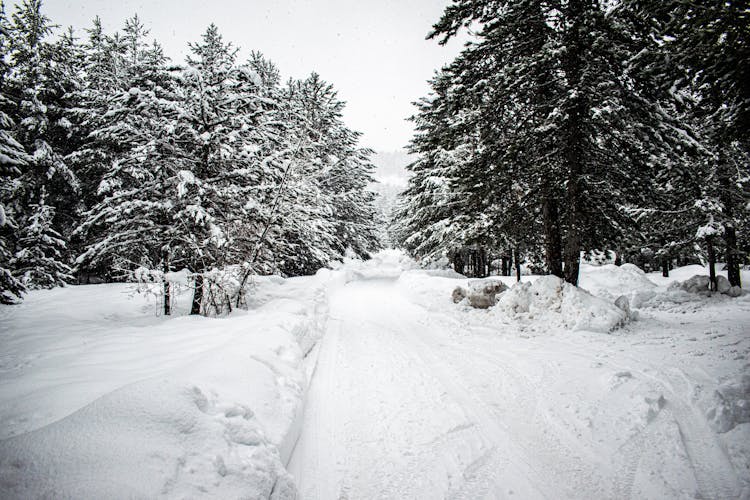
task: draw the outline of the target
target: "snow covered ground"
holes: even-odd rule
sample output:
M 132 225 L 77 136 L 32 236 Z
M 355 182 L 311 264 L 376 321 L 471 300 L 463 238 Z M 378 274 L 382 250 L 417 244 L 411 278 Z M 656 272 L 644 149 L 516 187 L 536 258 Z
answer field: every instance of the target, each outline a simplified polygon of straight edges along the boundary
M 155 317 L 155 306 L 127 296 L 123 285 L 88 286 L 32 293 L 23 305 L 0 308 L 0 497 L 173 497 L 338 499 L 347 498 L 750 498 L 750 297 L 702 296 L 668 288 L 669 283 L 706 271 L 693 267 L 676 270 L 668 280 L 627 266 L 583 266 L 581 283 L 591 294 L 543 278 L 523 277 L 526 284 L 504 293 L 498 305 L 484 311 L 451 302 L 451 291 L 468 280 L 447 271 L 423 271 L 397 252 L 385 252 L 369 263 L 350 263 L 314 277 L 260 282 L 250 311 L 221 319 Z M 621 294 L 629 297 L 630 315 L 612 305 Z
M 333 285 L 329 275 L 287 280 L 264 278 L 258 285 L 251 311 L 219 319 L 183 316 L 169 319 L 155 315 L 158 307 L 130 294 L 129 285 L 93 285 L 34 292 L 20 305 L 0 308 L 0 498 L 190 498 L 200 496 L 219 498 L 266 498 L 272 493 L 289 498 L 296 491 L 285 466 L 298 435 L 308 375 L 304 355 L 321 336 L 327 315 L 327 289 Z M 177 305 L 177 312 L 188 309 L 186 294 Z

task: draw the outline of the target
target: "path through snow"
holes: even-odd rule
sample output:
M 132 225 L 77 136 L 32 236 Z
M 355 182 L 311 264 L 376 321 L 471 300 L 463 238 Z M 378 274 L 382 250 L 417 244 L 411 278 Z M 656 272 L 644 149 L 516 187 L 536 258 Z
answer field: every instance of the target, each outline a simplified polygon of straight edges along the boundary
M 446 305 L 443 311 L 415 303 L 395 279 L 371 279 L 349 283 L 332 297 L 329 330 L 321 345 L 317 366 L 310 389 L 303 431 L 289 465 L 303 499 L 370 498 L 651 498 L 666 497 L 735 498 L 742 495 L 742 486 L 724 448 L 695 403 L 695 387 L 680 365 L 639 337 L 566 332 L 537 335 L 482 326 L 475 314 L 467 324 Z

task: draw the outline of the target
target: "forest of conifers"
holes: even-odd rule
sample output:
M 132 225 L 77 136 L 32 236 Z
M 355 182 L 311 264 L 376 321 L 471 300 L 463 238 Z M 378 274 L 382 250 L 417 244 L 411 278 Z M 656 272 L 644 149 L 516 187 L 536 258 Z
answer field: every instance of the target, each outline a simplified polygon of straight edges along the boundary
M 469 266 L 476 275 L 485 275 L 494 259 L 502 259 L 507 274 L 511 257 L 539 272 L 549 272 L 577 284 L 581 254 L 613 250 L 619 260 L 668 271 L 671 266 L 700 261 L 726 262 L 730 284 L 740 286 L 740 267 L 747 262 L 750 233 L 750 5 L 747 1 L 619 0 L 457 0 L 448 6 L 428 37 L 444 44 L 466 29 L 471 40 L 457 58 L 432 79 L 432 95 L 419 102 L 412 151 L 419 158 L 409 167 L 413 174 L 395 226 L 395 236 L 414 256 L 433 261 L 449 256 L 457 270 Z
M 341 116 L 343 105 L 332 86 L 316 75 L 282 84 L 279 69 L 256 51 L 245 61 L 238 60 L 238 48 L 223 40 L 216 26 L 210 25 L 200 40 L 190 44 L 187 60 L 177 65 L 168 59 L 137 16 L 128 19 L 120 33 L 105 33 L 98 17 L 80 38 L 72 29 L 62 32 L 45 16 L 41 0 L 24 0 L 10 13 L 0 13 L 0 297 L 4 304 L 19 300 L 26 289 L 47 288 L 77 281 L 133 279 L 164 283 L 164 313 L 170 313 L 170 271 L 189 269 L 194 288 L 193 313 L 224 312 L 244 303 L 243 291 L 251 274 L 282 273 L 286 275 L 308 274 L 349 252 L 362 258 L 378 246 L 372 193 L 365 189 L 371 180 L 370 151 L 358 146 L 359 134 L 345 127 Z
M 750 11 L 747 1 L 619 0 L 455 0 L 427 35 L 442 45 L 467 30 L 470 40 L 456 59 L 435 73 L 430 94 L 415 104 L 412 175 L 390 222 L 389 238 L 424 263 L 443 262 L 459 272 L 483 276 L 500 260 L 505 273 L 524 264 L 531 272 L 555 274 L 576 285 L 582 256 L 603 255 L 668 272 L 671 266 L 703 261 L 726 263 L 729 284 L 740 287 L 740 268 L 748 262 L 750 201 Z M 164 313 L 170 313 L 171 273 L 187 268 L 194 292 L 192 313 L 223 313 L 244 305 L 247 280 L 255 274 L 307 275 L 347 254 L 365 258 L 381 245 L 378 215 L 373 207 L 371 151 L 359 145 L 360 134 L 346 127 L 335 89 L 316 74 L 283 83 L 278 68 L 256 51 L 245 61 L 211 24 L 183 62 L 170 61 L 136 15 L 117 33 L 105 33 L 98 17 L 84 33 L 62 30 L 44 15 L 41 0 L 25 0 L 0 20 L 0 302 L 16 303 L 26 290 L 94 280 L 135 280 L 163 283 Z

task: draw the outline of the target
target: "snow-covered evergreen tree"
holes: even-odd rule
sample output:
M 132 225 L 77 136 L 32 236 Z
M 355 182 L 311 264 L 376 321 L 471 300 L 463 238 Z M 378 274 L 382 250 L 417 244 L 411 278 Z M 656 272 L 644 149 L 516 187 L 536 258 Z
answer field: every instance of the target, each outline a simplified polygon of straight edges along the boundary
M 7 101 L 0 89 L 0 303 L 5 304 L 13 303 L 20 299 L 25 289 L 22 283 L 13 276 L 11 262 L 14 247 L 18 236 L 17 231 L 18 227 L 14 220 L 11 206 L 13 195 L 17 188 L 18 177 L 28 161 L 28 157 L 22 147 L 11 135 L 14 125 L 11 119 L 2 109 Z M 0 88 L 2 88 L 2 73 L 0 73 Z
M 297 249 L 288 254 L 285 272 L 293 274 L 308 273 L 326 264 L 333 258 L 342 258 L 348 249 L 359 257 L 368 257 L 370 252 L 379 247 L 373 203 L 375 194 L 365 188 L 372 180 L 373 167 L 369 160 L 372 151 L 358 147 L 359 134 L 347 128 L 341 118 L 344 103 L 337 98 L 336 90 L 314 73 L 304 80 L 288 82 L 287 99 L 292 107 L 291 118 L 302 145 L 300 167 L 293 172 L 297 175 L 296 191 L 289 191 L 298 206 L 305 207 L 302 218 L 289 218 L 284 222 L 289 229 L 286 237 L 289 242 L 296 242 Z
M 196 282 L 193 313 L 199 313 L 202 294 L 202 273 L 212 268 L 251 259 L 263 231 L 263 208 L 288 148 L 279 142 L 278 126 L 270 118 L 268 110 L 276 105 L 269 96 L 263 95 L 264 84 L 259 74 L 249 66 L 236 64 L 237 49 L 224 41 L 215 25 L 210 25 L 199 43 L 192 43 L 181 83 L 184 100 L 184 110 L 177 130 L 185 157 L 192 159 L 191 170 L 197 182 L 186 195 L 190 200 L 190 206 L 177 216 L 180 221 L 191 226 L 191 259 L 189 266 L 196 276 Z
M 433 95 L 416 103 L 419 113 L 414 117 L 417 133 L 411 144 L 411 152 L 418 155 L 418 159 L 406 167 L 413 173 L 408 186 L 396 208 L 394 215 L 394 233 L 396 240 L 414 256 L 431 260 L 438 259 L 450 252 L 454 252 L 466 244 L 460 233 L 453 225 L 455 218 L 463 211 L 458 207 L 462 200 L 453 189 L 452 180 L 470 152 L 467 147 L 459 148 L 461 136 L 449 133 L 451 109 L 445 105 L 450 79 L 444 70 L 432 79 Z
M 54 219 L 52 223 L 53 230 L 66 234 L 74 225 L 78 204 L 79 183 L 77 177 L 66 162 L 65 156 L 76 147 L 77 142 L 69 116 L 69 109 L 76 104 L 67 98 L 78 82 L 77 56 L 74 40 L 70 32 L 56 41 L 49 39 L 53 29 L 51 21 L 42 13 L 40 0 L 25 0 L 16 7 L 8 26 L 10 70 L 3 83 L 10 101 L 5 111 L 16 125 L 15 137 L 28 156 L 28 162 L 17 180 L 16 187 L 10 197 L 10 207 L 20 228 L 24 227 L 31 216 L 27 209 L 39 200 L 44 189 L 46 203 L 53 208 Z
M 103 199 L 87 212 L 76 234 L 87 242 L 85 250 L 77 259 L 78 267 L 95 267 L 101 265 L 127 272 L 140 267 L 166 272 L 177 266 L 184 268 L 190 257 L 190 227 L 180 223 L 177 215 L 190 205 L 185 196 L 195 178 L 175 139 L 175 131 L 182 112 L 178 83 L 166 67 L 166 60 L 159 45 L 149 46 L 142 37 L 137 43 L 137 58 L 130 62 L 135 66 L 129 71 L 131 87 L 112 94 L 104 119 L 92 134 L 100 148 L 109 144 L 118 145 L 100 156 L 103 161 L 108 161 L 98 188 L 98 195 Z M 165 313 L 169 315 L 169 284 L 165 282 Z
M 257 51 L 243 64 L 236 60 L 237 50 L 211 24 L 199 42 L 192 44 L 184 67 L 170 67 L 158 43 L 147 43 L 148 31 L 137 15 L 127 20 L 121 33 L 105 34 L 97 17 L 81 45 L 70 29 L 53 39 L 54 26 L 41 10 L 41 0 L 22 0 L 10 21 L 1 15 L 2 83 L 0 102 L 0 204 L 0 261 L 4 301 L 20 294 L 24 285 L 14 279 L 12 266 L 42 255 L 65 265 L 71 251 L 77 254 L 76 271 L 117 279 L 144 267 L 161 274 L 179 267 L 189 267 L 195 279 L 194 313 L 202 311 L 204 275 L 211 285 L 229 282 L 216 269 L 241 269 L 240 282 L 251 273 L 282 272 L 289 274 L 309 273 L 350 251 L 364 258 L 378 246 L 372 202 L 370 151 L 358 146 L 359 134 L 345 127 L 341 115 L 343 106 L 332 87 L 317 76 L 282 87 L 278 69 Z M 52 247 L 41 253 L 20 247 L 21 232 L 27 247 L 41 226 Z M 56 281 L 29 278 L 34 287 Z
M 14 219 L 13 208 L 13 196 L 18 188 L 18 179 L 29 160 L 28 156 L 22 146 L 15 138 L 16 125 L 8 114 L 15 109 L 6 81 L 7 76 L 10 69 L 8 56 L 10 49 L 11 42 L 10 38 L 11 34 L 3 3 L 0 1 L 0 304 L 12 304 L 19 300 L 25 290 L 24 284 L 13 276 L 11 266 L 13 251 L 18 236 L 17 231 L 18 227 Z
M 128 69 L 125 56 L 125 47 L 119 34 L 110 37 L 104 33 L 100 18 L 96 17 L 87 32 L 87 37 L 82 47 L 83 84 L 77 91 L 76 97 L 80 104 L 73 112 L 74 122 L 80 127 L 83 141 L 76 150 L 69 155 L 68 160 L 80 180 L 81 185 L 82 203 L 89 209 L 101 200 L 98 191 L 98 187 L 114 155 L 127 148 L 128 145 L 106 140 L 110 137 L 100 133 L 111 120 L 107 113 L 111 107 L 111 99 L 135 84 L 131 77 L 142 78 L 135 72 L 143 66 L 137 63 L 135 69 Z M 131 45 L 136 44 L 140 50 L 145 50 L 147 32 L 141 29 L 130 35 Z M 131 25 L 140 26 L 139 22 L 128 19 L 126 29 Z
M 32 289 L 51 288 L 64 285 L 72 280 L 71 269 L 65 262 L 66 243 L 62 236 L 52 227 L 52 221 L 54 217 L 54 208 L 46 204 L 46 189 L 42 186 L 38 203 L 30 205 L 31 213 L 26 224 L 20 231 L 18 243 L 18 249 L 10 263 L 14 274 L 27 288 Z

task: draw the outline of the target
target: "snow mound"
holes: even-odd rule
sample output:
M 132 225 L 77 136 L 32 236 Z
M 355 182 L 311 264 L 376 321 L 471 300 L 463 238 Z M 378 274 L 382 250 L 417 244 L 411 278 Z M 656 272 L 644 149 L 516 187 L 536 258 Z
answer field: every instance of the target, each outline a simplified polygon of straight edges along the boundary
M 161 496 L 185 498 L 207 495 L 224 498 L 248 497 L 265 498 L 275 491 L 285 491 L 287 498 L 294 498 L 294 482 L 283 466 L 290 455 L 301 419 L 306 381 L 301 367 L 302 353 L 287 331 L 267 319 L 268 336 L 235 334 L 232 341 L 208 353 L 189 365 L 160 376 L 145 379 L 107 393 L 62 419 L 39 429 L 0 441 L 0 496 L 7 498 L 59 497 L 64 498 L 150 498 Z
M 708 265 L 692 264 L 686 266 L 678 267 L 670 270 L 669 277 L 663 277 L 660 271 L 649 273 L 650 279 L 660 285 L 666 286 L 675 281 L 684 281 L 696 275 L 706 275 L 708 272 Z M 722 273 L 723 264 L 717 262 L 716 266 L 717 272 Z
M 625 323 L 628 318 L 627 313 L 614 304 L 567 283 L 555 276 L 543 276 L 532 282 L 518 283 L 508 291 L 502 294 L 493 310 L 495 314 L 501 314 L 528 326 L 548 329 L 556 326 L 571 330 L 582 330 L 605 333 L 612 331 Z
M 746 373 L 740 378 L 727 381 L 718 387 L 714 396 L 715 403 L 714 407 L 710 409 L 707 415 L 717 433 L 725 433 L 731 430 L 740 424 L 750 422 L 750 373 Z
M 255 498 L 269 497 L 274 490 L 286 492 L 285 498 L 292 498 L 295 491 L 292 478 L 285 470 L 277 447 L 263 431 L 263 427 L 252 410 L 245 406 L 222 401 L 218 395 L 206 394 L 197 386 L 190 387 L 177 380 L 170 378 L 144 381 L 110 393 L 59 422 L 41 429 L 0 442 L 3 498 L 59 497 L 70 498 L 143 498 L 159 496 L 186 498 L 201 495 L 229 498 L 244 495 Z M 258 383 L 249 377 L 255 374 L 267 377 L 256 366 L 247 371 L 246 383 Z
M 627 263 L 620 266 L 611 264 L 600 266 L 582 265 L 580 281 L 580 286 L 596 296 L 611 300 L 623 295 L 627 297 L 631 303 L 635 307 L 652 294 L 656 286 L 646 275 L 644 271 L 632 264 Z
M 690 278 L 682 282 L 676 281 L 670 285 L 669 289 L 674 290 L 683 290 L 690 293 L 699 293 L 706 294 L 710 293 L 709 288 L 710 280 L 709 276 L 701 275 L 695 275 Z

